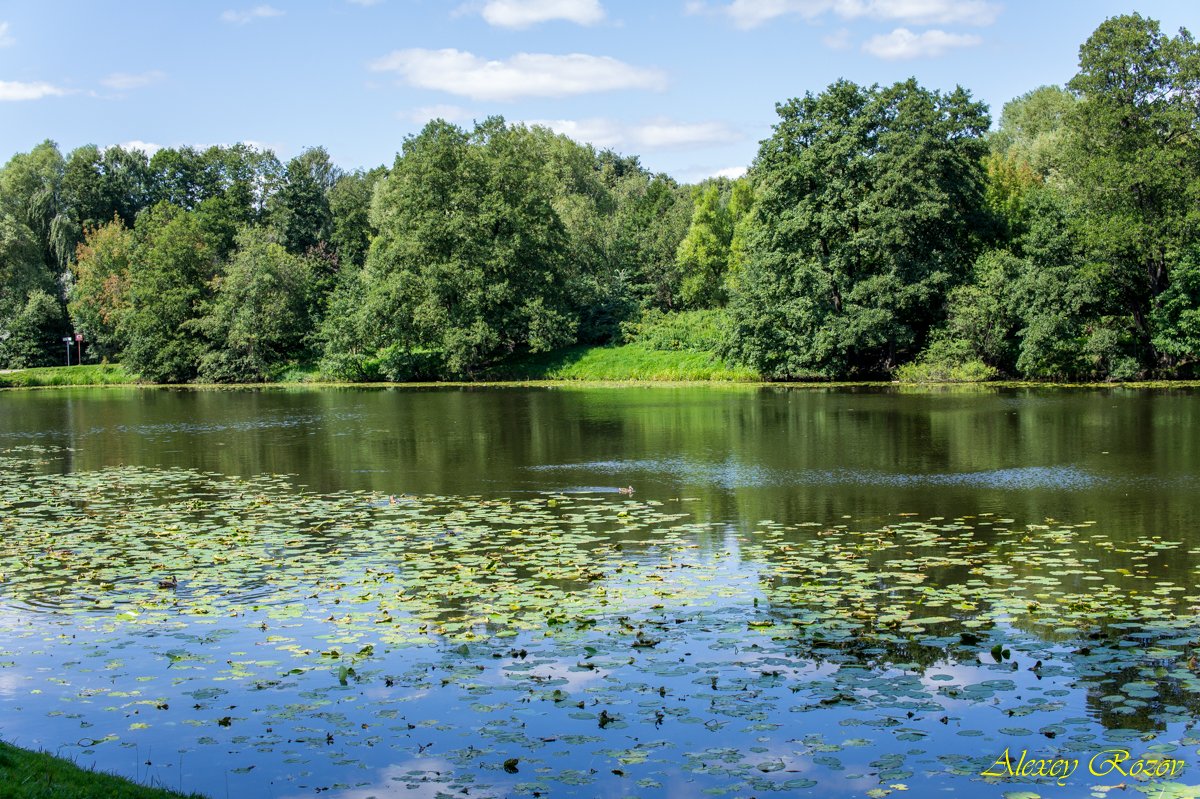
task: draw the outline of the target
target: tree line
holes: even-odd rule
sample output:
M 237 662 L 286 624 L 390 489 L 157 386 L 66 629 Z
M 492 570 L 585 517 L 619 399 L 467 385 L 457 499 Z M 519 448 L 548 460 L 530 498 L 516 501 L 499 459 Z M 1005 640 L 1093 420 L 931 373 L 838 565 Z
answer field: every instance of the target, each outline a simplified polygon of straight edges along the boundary
M 842 82 L 777 105 L 778 119 L 745 178 L 684 185 L 643 168 L 638 158 L 595 149 L 549 131 L 490 118 L 467 129 L 438 120 L 407 139 L 391 167 L 345 173 L 318 147 L 287 161 L 251 147 L 167 148 L 153 154 L 87 145 L 65 156 L 49 141 L 13 157 L 0 171 L 0 367 L 61 363 L 63 335 L 83 333 L 85 361 L 118 360 L 137 375 L 160 382 L 269 380 L 296 363 L 344 380 L 468 378 L 503 360 L 573 345 L 617 342 L 646 318 L 719 319 L 715 351 L 776 379 L 866 377 L 1112 380 L 1195 376 L 1200 345 L 1200 52 L 1187 30 L 1168 36 L 1155 21 L 1135 14 L 1107 19 L 1080 48 L 1078 73 L 1064 87 L 1044 86 L 1007 103 L 994 130 L 988 108 L 962 88 L 940 93 L 908 80 L 885 87 Z

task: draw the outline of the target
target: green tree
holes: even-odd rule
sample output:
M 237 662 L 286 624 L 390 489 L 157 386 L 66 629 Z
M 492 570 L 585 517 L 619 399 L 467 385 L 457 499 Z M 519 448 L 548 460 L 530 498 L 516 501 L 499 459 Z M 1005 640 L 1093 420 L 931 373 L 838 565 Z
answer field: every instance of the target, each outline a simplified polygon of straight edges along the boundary
M 152 203 L 164 202 L 193 211 L 203 202 L 221 197 L 225 198 L 237 224 L 253 224 L 265 220 L 269 198 L 275 193 L 282 178 L 283 169 L 275 155 L 270 151 L 241 143 L 228 147 L 213 146 L 200 151 L 192 147 L 166 148 L 157 151 L 149 162 Z
M 982 138 L 990 122 L 984 108 L 960 88 L 948 94 L 925 90 L 911 80 L 884 89 L 839 81 L 822 93 L 782 103 L 772 137 L 763 143 L 753 169 L 757 190 L 744 270 L 731 309 L 733 324 L 731 355 L 777 378 L 816 372 L 831 376 L 884 373 L 920 349 L 931 326 L 939 320 L 946 292 L 965 278 L 987 226 L 982 161 L 986 146 Z
M 1017 356 L 1013 369 L 1022 377 L 1036 379 L 1082 380 L 1108 377 L 1119 358 L 1106 316 L 1106 308 L 1111 304 L 1095 266 L 1087 257 L 1084 243 L 1073 221 L 1067 199 L 1058 191 L 1048 187 L 1033 194 L 1028 232 L 1016 243 L 1024 257 L 1014 278 L 1007 287 L 996 283 L 995 290 L 1006 292 L 1008 306 L 1019 321 Z
M 340 267 L 360 268 L 364 265 L 371 240 L 377 232 L 370 223 L 370 205 L 376 183 L 387 174 L 382 166 L 367 172 L 357 171 L 340 176 L 328 193 L 329 210 L 331 215 L 330 243 L 337 256 Z
M 934 374 L 946 374 L 957 368 L 1034 379 L 1076 380 L 1127 379 L 1136 375 L 1136 363 L 1129 356 L 1131 343 L 1113 309 L 1119 307 L 1097 266 L 1088 260 L 1083 243 L 1060 192 L 1044 187 L 1032 195 L 1028 230 L 1013 242 L 1013 248 L 988 250 L 976 261 L 970 281 L 949 292 L 947 319 L 919 360 L 922 368 Z M 973 363 L 987 366 L 987 370 L 969 369 Z
M 611 179 L 611 187 L 616 205 L 605 235 L 611 259 L 618 265 L 617 277 L 640 306 L 665 310 L 678 309 L 682 304 L 680 293 L 681 278 L 676 256 L 680 245 L 690 226 L 694 201 L 692 188 L 681 186 L 665 174 L 652 175 L 627 164 L 620 170 L 604 165 L 601 172 Z
M 75 241 L 74 222 L 64 217 L 63 182 L 65 170 L 65 162 L 56 144 L 47 139 L 27 153 L 16 154 L 0 172 L 0 212 L 9 213 L 33 232 L 48 268 L 62 270 L 69 258 Z
M 71 152 L 66 162 L 62 188 L 64 202 L 72 217 L 80 226 L 80 240 L 83 228 L 104 225 L 116 215 L 127 225 L 132 225 L 139 211 L 148 206 L 151 200 L 151 172 L 147 158 L 143 152 L 111 146 L 102 150 L 94 145 L 86 145 Z
M 28 227 L 8 213 L 0 212 L 0 367 L 17 368 L 54 362 L 53 357 L 58 339 L 67 329 L 61 305 L 56 301 L 47 304 L 46 300 L 56 288 L 53 275 L 46 268 L 42 258 L 42 250 L 35 235 Z
M 357 382 L 381 380 L 384 376 L 377 357 L 379 322 L 369 315 L 366 269 L 345 268 L 339 272 L 337 284 L 328 297 L 325 315 L 316 335 L 321 354 L 319 365 L 320 373 L 337 379 Z
M 372 342 L 377 348 L 394 344 L 405 351 L 433 350 L 447 375 L 469 374 L 490 361 L 523 348 L 540 352 L 574 341 L 577 322 L 571 311 L 565 286 L 569 284 L 566 229 L 554 209 L 554 189 L 537 137 L 522 126 L 508 127 L 500 118 L 491 118 L 469 133 L 442 121 L 431 122 L 418 136 L 409 138 L 388 177 L 377 184 L 371 219 L 380 232 L 367 258 L 367 316 L 375 322 Z
M 1080 70 L 1068 86 L 1081 99 L 1070 116 L 1069 161 L 1071 175 L 1070 198 L 1091 259 L 1100 265 L 1102 282 L 1114 291 L 1129 321 L 1137 346 L 1136 356 L 1144 367 L 1172 368 L 1179 357 L 1159 346 L 1154 321 L 1171 294 L 1172 275 L 1192 244 L 1200 218 L 1200 144 L 1195 133 L 1200 126 L 1200 51 L 1186 29 L 1171 38 L 1161 32 L 1158 22 L 1133 14 L 1106 19 L 1080 49 Z
M 209 149 L 205 155 L 211 165 L 210 170 L 216 173 L 221 193 L 237 212 L 237 217 L 239 225 L 258 224 L 266 219 L 269 200 L 282 180 L 283 168 L 273 152 L 239 143 L 229 147 Z
M 634 296 L 631 265 L 623 260 L 621 248 L 611 235 L 619 201 L 610 181 L 621 175 L 642 174 L 636 159 L 622 158 L 610 152 L 599 154 L 590 146 L 581 144 L 542 126 L 529 129 L 536 147 L 542 151 L 553 195 L 552 207 L 563 226 L 566 237 L 564 259 L 570 266 L 566 274 L 565 294 L 570 316 L 578 319 L 577 340 L 590 343 L 608 342 L 619 335 L 620 323 L 636 312 L 637 300 Z
M 1014 157 L 993 152 L 985 157 L 986 182 L 985 197 L 987 206 L 992 212 L 998 229 L 997 234 L 1006 243 L 1020 237 L 1028 228 L 1034 194 L 1043 185 L 1041 177 L 1026 163 Z
M 75 330 L 85 335 L 89 359 L 116 358 L 125 345 L 119 335 L 122 318 L 130 309 L 129 289 L 131 262 L 134 256 L 136 241 L 134 232 L 117 219 L 107 225 L 88 231 L 78 249 L 76 260 L 71 266 L 72 282 L 68 297 L 68 308 Z
M 197 328 L 209 340 L 209 349 L 200 359 L 199 378 L 211 382 L 251 382 L 265 380 L 277 364 L 302 359 L 308 355 L 308 339 L 315 326 L 314 279 L 311 259 L 290 253 L 263 228 L 247 228 L 238 235 L 236 252 L 216 280 L 216 292 Z
M 307 149 L 288 163 L 278 190 L 272 199 L 272 212 L 274 226 L 279 231 L 283 243 L 289 251 L 296 254 L 303 253 L 323 242 L 329 241 L 332 235 L 334 219 L 330 207 L 329 194 L 343 173 L 332 163 L 327 151 L 322 147 Z
M 0 317 L 24 304 L 26 295 L 34 289 L 48 289 L 53 287 L 52 276 L 48 273 L 41 259 L 41 250 L 34 234 L 28 227 L 8 213 L 0 213 Z
M 1056 177 L 1063 167 L 1068 120 L 1077 103 L 1077 98 L 1070 92 L 1058 86 L 1042 86 L 1008 102 L 1004 106 L 997 131 L 989 136 L 989 144 L 993 154 L 1027 168 L 1044 180 Z
M 0 363 L 6 364 L 8 368 L 25 368 L 61 364 L 66 353 L 60 356 L 61 337 L 68 331 L 61 303 L 54 296 L 40 289 L 35 289 L 26 295 L 25 300 L 7 320 L 0 320 Z
M 755 194 L 752 179 L 748 176 L 734 181 L 729 203 L 729 209 L 733 227 L 733 233 L 730 243 L 729 263 L 726 273 L 726 294 L 735 292 L 739 289 L 741 276 L 744 269 L 747 251 L 747 236 L 752 227 L 751 215 L 754 208 Z
M 1163 292 L 1151 313 L 1151 322 L 1155 333 L 1152 343 L 1159 352 L 1174 360 L 1177 369 L 1192 378 L 1197 374 L 1197 364 L 1200 360 L 1200 251 L 1193 245 L 1175 266 L 1169 287 Z
M 186 211 L 166 203 L 159 203 L 141 215 L 136 226 L 137 246 L 130 263 L 129 284 L 129 311 L 121 316 L 118 334 L 125 343 L 121 361 L 133 372 L 154 382 L 184 382 L 196 376 L 205 346 L 197 321 L 202 315 L 218 267 L 217 248 L 199 213 Z
M 728 192 L 722 192 L 721 182 L 713 181 L 699 189 L 689 229 L 677 251 L 677 261 L 681 276 L 680 296 L 685 306 L 693 308 L 709 308 L 725 305 L 725 276 L 730 258 L 730 247 L 733 236 L 733 221 L 728 205 Z
M 1020 239 L 1027 231 L 1036 194 L 1045 185 L 1059 186 L 1066 178 L 1063 174 L 1066 150 L 1067 121 L 1078 101 L 1070 92 L 1057 86 L 1043 86 L 1006 103 L 1002 113 L 998 130 L 988 136 L 990 152 L 985 159 L 987 204 L 996 219 L 999 242 L 1005 246 Z
M 178 148 L 163 148 L 154 153 L 149 163 L 153 184 L 152 199 L 156 202 L 165 202 L 184 209 L 193 209 L 202 202 L 221 193 L 221 175 L 216 163 L 219 159 L 219 148 L 210 148 L 204 152 L 191 147 L 185 146 Z

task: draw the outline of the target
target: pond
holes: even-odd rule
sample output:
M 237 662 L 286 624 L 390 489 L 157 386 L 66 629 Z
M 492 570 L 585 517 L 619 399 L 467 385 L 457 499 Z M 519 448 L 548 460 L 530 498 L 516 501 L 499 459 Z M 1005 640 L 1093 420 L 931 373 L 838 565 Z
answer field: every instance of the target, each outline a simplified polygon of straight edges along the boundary
M 1193 390 L 684 387 L 679 386 L 229 390 L 109 389 L 0 392 L 0 737 L 155 784 L 222 797 L 651 796 L 1106 796 L 1118 789 L 1165 797 L 1200 796 L 1200 686 L 1197 566 L 1200 561 L 1200 398 Z

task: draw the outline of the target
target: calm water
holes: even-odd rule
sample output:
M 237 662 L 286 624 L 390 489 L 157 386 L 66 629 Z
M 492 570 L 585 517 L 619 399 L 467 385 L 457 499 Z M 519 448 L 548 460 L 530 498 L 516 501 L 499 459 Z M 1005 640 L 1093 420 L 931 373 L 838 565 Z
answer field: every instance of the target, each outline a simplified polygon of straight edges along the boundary
M 597 796 L 982 794 L 1027 790 L 1068 797 L 1136 779 L 1086 774 L 1088 758 L 1109 747 L 1182 760 L 1182 781 L 1200 782 L 1191 724 L 1200 705 L 1193 589 L 1200 548 L 1200 398 L 1194 391 L 1070 390 L 918 391 L 885 389 L 651 388 L 202 391 L 121 389 L 0 392 L 0 458 L 8 457 L 0 502 L 0 572 L 0 735 L 146 780 L 220 796 Z M 979 776 L 1008 747 L 1016 758 L 1080 758 L 1084 765 L 1060 787 L 1051 781 Z M 325 513 L 343 527 L 336 539 L 315 519 Z M 232 477 L 263 481 L 251 491 L 220 482 Z M 156 589 L 156 581 L 179 570 L 179 588 Z M 461 529 L 461 546 L 436 535 Z M 1065 628 L 1058 607 L 1076 614 Z
M 4 393 L 0 410 L 0 442 L 49 442 L 73 449 L 60 468 L 77 472 L 121 464 L 189 467 L 228 474 L 286 473 L 318 491 L 343 490 L 505 496 L 520 492 L 634 484 L 639 497 L 696 496 L 704 514 L 739 525 L 761 518 L 807 521 L 908 508 L 931 516 L 994 511 L 1028 520 L 1102 518 L 1116 530 L 1189 532 L 1200 508 L 1200 399 L 1195 393 L 1104 390 L 961 392 L 717 388 L 511 389 L 466 390 L 176 391 L 82 390 Z

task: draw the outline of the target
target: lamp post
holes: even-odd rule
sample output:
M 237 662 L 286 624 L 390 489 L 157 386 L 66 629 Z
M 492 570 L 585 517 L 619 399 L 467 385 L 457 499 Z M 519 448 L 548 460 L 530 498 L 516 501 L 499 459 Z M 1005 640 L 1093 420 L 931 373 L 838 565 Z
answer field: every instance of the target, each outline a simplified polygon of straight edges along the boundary
M 70 362 L 70 354 L 71 348 L 74 343 L 74 336 L 67 336 L 62 339 L 66 345 L 66 364 L 69 368 Z

